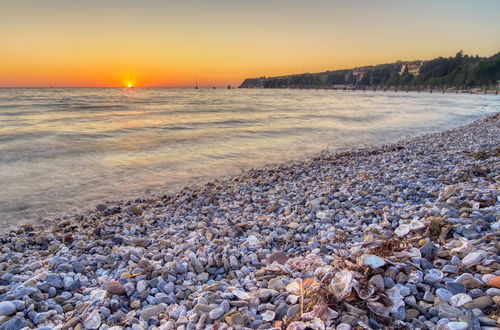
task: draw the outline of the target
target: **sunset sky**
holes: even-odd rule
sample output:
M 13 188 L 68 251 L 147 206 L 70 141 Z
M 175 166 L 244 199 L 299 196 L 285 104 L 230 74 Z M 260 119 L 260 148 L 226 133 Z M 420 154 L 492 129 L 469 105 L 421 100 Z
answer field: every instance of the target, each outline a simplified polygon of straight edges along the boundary
M 305 72 L 312 72 L 391 62 L 398 60 L 428 59 L 439 56 L 451 56 L 461 49 L 468 54 L 488 56 L 500 51 L 500 1 L 401 1 L 251 0 L 186 0 L 178 1 L 156 0 L 93 0 L 79 1 L 57 0 L 0 0 L 0 86 L 124 86 L 130 76 L 140 87 L 167 86 L 193 86 L 196 76 L 201 86 L 238 85 L 244 78 L 264 75 L 269 76 Z

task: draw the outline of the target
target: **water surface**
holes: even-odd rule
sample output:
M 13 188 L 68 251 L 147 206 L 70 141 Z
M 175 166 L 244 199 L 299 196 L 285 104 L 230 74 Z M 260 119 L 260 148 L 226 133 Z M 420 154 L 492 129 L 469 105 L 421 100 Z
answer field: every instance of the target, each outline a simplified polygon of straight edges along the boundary
M 174 89 L 69 89 L 0 89 L 0 228 L 92 206 L 104 200 L 129 199 L 144 195 L 146 191 L 171 191 L 183 186 L 269 163 L 292 159 L 326 148 L 350 148 L 371 144 L 392 142 L 407 136 L 451 128 L 500 110 L 500 97 L 493 95 L 448 94 L 278 90 Z

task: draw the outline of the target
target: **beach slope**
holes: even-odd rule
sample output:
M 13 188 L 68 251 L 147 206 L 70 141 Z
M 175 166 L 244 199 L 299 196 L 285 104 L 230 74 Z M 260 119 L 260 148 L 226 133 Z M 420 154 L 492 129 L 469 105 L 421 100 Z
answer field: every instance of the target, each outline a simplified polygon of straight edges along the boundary
M 500 118 L 499 114 L 452 130 L 418 137 L 390 145 L 340 153 L 326 152 L 295 162 L 249 171 L 229 179 L 221 179 L 200 187 L 187 187 L 176 194 L 119 204 L 101 204 L 92 212 L 58 221 L 26 225 L 0 236 L 0 330 L 49 326 L 66 329 L 121 329 L 211 329 L 242 328 L 337 329 L 394 327 L 460 329 L 497 326 L 500 286 L 499 239 Z

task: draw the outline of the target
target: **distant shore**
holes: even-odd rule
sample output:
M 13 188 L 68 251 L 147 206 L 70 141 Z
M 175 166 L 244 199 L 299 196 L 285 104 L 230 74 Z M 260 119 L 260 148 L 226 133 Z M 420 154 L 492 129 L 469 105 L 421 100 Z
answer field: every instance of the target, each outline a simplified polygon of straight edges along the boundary
M 92 211 L 58 221 L 28 224 L 0 236 L 0 330 L 47 326 L 68 329 L 225 329 L 230 328 L 351 329 L 357 326 L 374 328 L 393 327 L 460 329 L 498 326 L 496 311 L 500 302 L 499 233 L 500 225 L 499 181 L 500 143 L 500 113 L 452 130 L 420 136 L 393 144 L 338 153 L 326 151 L 302 160 L 249 171 L 227 179 L 215 180 L 201 187 L 187 187 L 177 193 L 118 204 L 100 204 Z
M 272 89 L 308 90 L 342 91 L 364 91 L 405 93 L 412 92 L 416 93 L 455 94 L 474 94 L 495 95 L 499 95 L 499 89 L 487 89 L 475 88 L 467 89 L 445 88 L 424 88 L 420 89 L 400 87 L 401 88 L 393 87 L 374 87 L 352 86 L 297 86 L 295 87 L 277 87 Z M 263 88 L 261 87 L 239 87 L 242 88 Z

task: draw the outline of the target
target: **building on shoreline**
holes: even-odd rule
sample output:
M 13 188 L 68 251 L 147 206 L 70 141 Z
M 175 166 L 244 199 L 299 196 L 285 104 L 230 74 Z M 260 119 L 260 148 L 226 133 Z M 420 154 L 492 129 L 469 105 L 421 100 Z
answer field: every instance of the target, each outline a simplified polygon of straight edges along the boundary
M 423 63 L 417 63 L 419 64 L 411 63 L 407 63 L 402 65 L 399 74 L 401 75 L 405 73 L 403 72 L 407 72 L 415 76 L 419 75 L 420 71 L 420 67 L 421 68 Z

